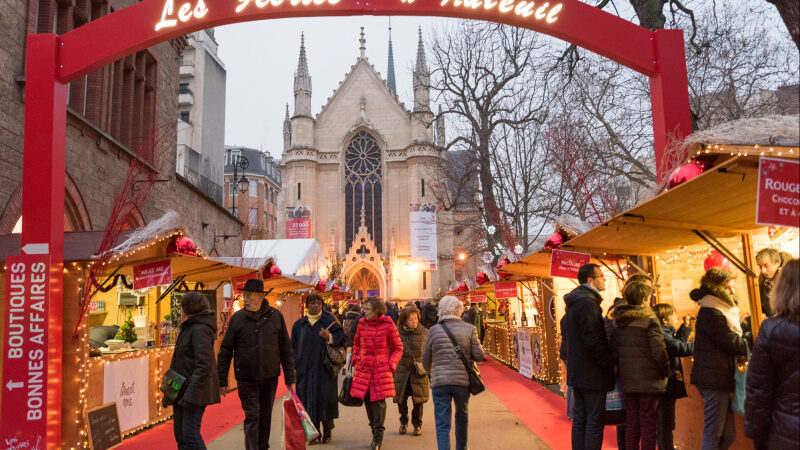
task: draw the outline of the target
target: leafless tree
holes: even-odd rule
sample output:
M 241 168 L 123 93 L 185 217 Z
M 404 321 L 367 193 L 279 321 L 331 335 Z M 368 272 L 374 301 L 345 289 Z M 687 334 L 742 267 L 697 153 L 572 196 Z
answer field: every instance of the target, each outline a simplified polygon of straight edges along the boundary
M 544 40 L 528 30 L 485 22 L 459 21 L 455 26 L 436 35 L 431 49 L 432 63 L 432 89 L 437 101 L 445 106 L 439 117 L 444 116 L 454 131 L 453 138 L 444 145 L 445 150 L 461 150 L 467 152 L 469 165 L 474 167 L 478 177 L 479 207 L 484 216 L 486 229 L 507 229 L 496 198 L 495 181 L 491 163 L 492 141 L 502 127 L 515 127 L 534 122 L 543 122 L 549 95 L 547 88 L 548 72 L 537 70 L 542 58 L 546 57 Z M 487 247 L 492 248 L 503 244 L 501 235 L 486 233 Z M 447 210 L 456 206 L 451 203 L 443 205 Z

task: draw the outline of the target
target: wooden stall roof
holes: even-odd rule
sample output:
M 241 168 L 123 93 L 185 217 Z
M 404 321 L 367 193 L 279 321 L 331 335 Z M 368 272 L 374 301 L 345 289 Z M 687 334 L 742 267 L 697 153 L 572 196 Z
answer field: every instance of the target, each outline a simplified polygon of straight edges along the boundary
M 256 272 L 251 268 L 229 265 L 212 259 L 180 254 L 171 254 L 139 261 L 127 261 L 117 273 L 132 277 L 134 266 L 167 259 L 171 261 L 173 279 L 186 275 L 186 282 L 198 282 L 207 283 L 228 280 L 232 277 L 236 277 Z M 112 264 L 107 267 L 106 271 L 110 273 L 119 266 L 116 264 Z
M 517 261 L 507 265 L 499 270 L 502 272 L 519 275 L 548 278 L 550 277 L 549 273 L 550 269 L 551 251 L 548 249 L 544 249 L 526 256 Z
M 282 276 L 269 278 L 264 280 L 264 289 L 273 293 L 282 293 L 296 290 L 309 288 L 313 286 L 316 280 L 311 276 L 285 275 L 280 275 Z M 213 257 L 210 259 L 232 265 L 242 266 L 260 271 L 270 262 L 275 262 L 272 257 Z
M 652 255 L 688 245 L 699 244 L 705 242 L 691 230 L 705 230 L 716 236 L 727 236 L 744 233 L 762 227 L 756 224 L 756 211 L 758 172 L 758 159 L 754 157 L 731 158 L 699 176 L 653 198 L 564 243 L 561 249 L 602 253 L 629 255 Z

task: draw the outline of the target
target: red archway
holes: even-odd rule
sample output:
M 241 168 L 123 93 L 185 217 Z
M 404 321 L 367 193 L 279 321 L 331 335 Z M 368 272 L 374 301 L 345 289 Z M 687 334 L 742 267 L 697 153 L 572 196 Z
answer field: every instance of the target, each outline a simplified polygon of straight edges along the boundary
M 577 0 L 559 0 L 542 3 L 529 0 L 213 0 L 143 0 L 60 36 L 53 34 L 29 34 L 27 44 L 22 213 L 26 218 L 23 225 L 21 244 L 45 243 L 49 245 L 50 267 L 49 315 L 47 345 L 49 352 L 45 369 L 48 374 L 46 420 L 47 448 L 57 448 L 60 442 L 61 414 L 61 350 L 63 235 L 67 83 L 113 61 L 166 40 L 205 28 L 246 21 L 291 17 L 364 15 L 413 15 L 454 17 L 498 22 L 542 32 L 588 49 L 650 77 L 650 81 L 657 173 L 663 178 L 663 157 L 668 145 L 691 131 L 683 38 L 681 30 L 660 30 L 652 32 Z M 43 438 L 45 423 L 30 424 L 28 431 Z

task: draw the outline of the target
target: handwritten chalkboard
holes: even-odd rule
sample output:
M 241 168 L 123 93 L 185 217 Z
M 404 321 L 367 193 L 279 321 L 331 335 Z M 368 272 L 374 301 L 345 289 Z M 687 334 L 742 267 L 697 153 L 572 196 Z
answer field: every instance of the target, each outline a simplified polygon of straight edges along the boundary
M 172 322 L 174 326 L 178 327 L 183 319 L 183 313 L 180 304 L 183 295 L 189 292 L 199 292 L 207 298 L 210 309 L 216 313 L 217 305 L 216 290 L 198 290 L 196 291 L 174 291 L 171 293 L 170 306 L 170 313 L 172 318 Z
M 122 439 L 118 416 L 117 412 L 116 403 L 112 402 L 97 408 L 89 410 L 86 413 L 89 432 L 89 442 L 92 450 L 102 450 L 111 449 L 122 444 Z

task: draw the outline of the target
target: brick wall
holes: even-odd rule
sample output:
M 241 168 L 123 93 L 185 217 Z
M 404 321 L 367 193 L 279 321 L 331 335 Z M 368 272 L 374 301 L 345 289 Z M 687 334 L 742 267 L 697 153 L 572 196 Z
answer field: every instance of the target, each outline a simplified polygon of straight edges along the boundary
M 240 254 L 240 238 L 214 240 L 215 235 L 240 235 L 242 225 L 221 207 L 189 184 L 175 177 L 177 104 L 180 42 L 170 41 L 151 47 L 148 51 L 157 62 L 153 96 L 142 95 L 144 84 L 131 83 L 129 93 L 141 113 L 147 101 L 154 101 L 156 143 L 158 178 L 172 177 L 171 181 L 155 184 L 140 213 L 146 222 L 156 219 L 171 209 L 177 211 L 187 232 L 201 248 L 209 252 L 214 248 L 219 255 L 231 256 Z M 67 116 L 66 168 L 76 187 L 72 194 L 80 196 L 93 229 L 103 229 L 108 221 L 116 192 L 124 181 L 135 149 L 121 144 L 126 142 L 133 146 L 141 142 L 140 136 L 124 134 L 124 121 L 134 124 L 129 129 L 146 129 L 148 118 L 144 113 L 116 116 L 101 113 L 87 106 L 86 112 L 71 109 Z M 22 164 L 24 101 L 23 63 L 26 31 L 30 26 L 26 16 L 36 17 L 25 0 L 4 0 L 0 5 L 0 16 L 4 25 L 0 28 L 0 108 L 0 214 L 10 211 L 9 205 L 22 181 Z M 110 80 L 90 75 L 85 89 L 109 90 Z M 128 63 L 146 71 L 146 57 L 129 57 Z M 69 96 L 74 98 L 81 87 L 74 83 Z M 2 223 L 17 220 L 2 217 Z M 110 71 L 110 66 L 97 72 Z

